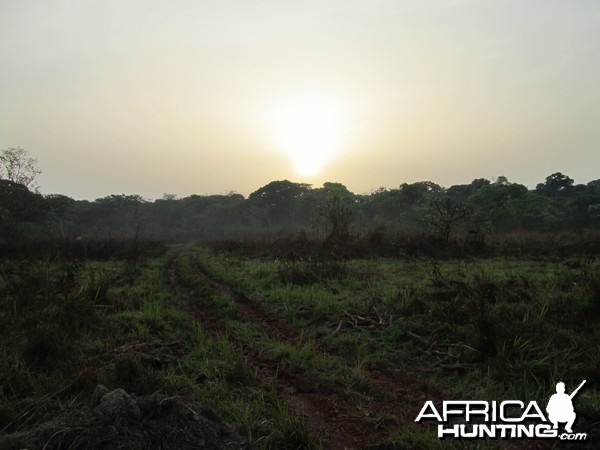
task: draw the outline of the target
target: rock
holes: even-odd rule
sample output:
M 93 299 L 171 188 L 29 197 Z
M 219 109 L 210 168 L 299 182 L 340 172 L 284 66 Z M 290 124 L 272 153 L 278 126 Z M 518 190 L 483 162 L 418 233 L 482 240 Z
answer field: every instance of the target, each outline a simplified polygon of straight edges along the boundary
M 92 395 L 92 407 L 96 407 L 100 402 L 100 401 L 105 394 L 109 392 L 109 389 L 104 386 L 105 385 L 99 384 L 98 384 L 94 390 L 93 394 Z
M 208 448 L 237 450 L 249 448 L 247 440 L 242 437 L 235 427 L 222 421 L 216 412 L 200 403 L 193 396 L 168 396 L 156 393 L 148 396 L 137 396 L 122 389 L 110 390 L 99 384 L 94 390 L 92 397 L 92 406 L 83 405 L 75 406 L 59 413 L 51 419 L 41 423 L 31 425 L 26 429 L 0 437 L 0 449 L 44 448 L 48 450 L 65 448 L 142 449 L 154 448 L 161 449 L 189 449 Z
M 123 416 L 131 420 L 137 420 L 141 418 L 141 411 L 134 399 L 131 398 L 124 390 L 119 388 L 106 393 L 101 397 L 100 402 L 94 409 L 95 412 L 104 417 L 108 416 L 112 417 Z

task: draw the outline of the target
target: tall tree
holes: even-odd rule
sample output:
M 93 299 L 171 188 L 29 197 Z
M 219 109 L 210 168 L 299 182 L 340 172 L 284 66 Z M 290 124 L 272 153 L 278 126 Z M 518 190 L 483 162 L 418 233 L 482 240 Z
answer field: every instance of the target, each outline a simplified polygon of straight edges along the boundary
M 545 182 L 541 183 L 536 186 L 536 191 L 544 195 L 551 196 L 557 196 L 569 190 L 573 186 L 574 180 L 560 172 L 556 172 L 546 177 Z
M 274 223 L 281 225 L 295 226 L 296 222 L 296 214 L 298 206 L 298 200 L 302 198 L 310 188 L 310 184 L 289 182 L 287 179 L 282 181 L 274 181 L 260 188 L 249 195 L 250 202 L 258 207 L 266 209 L 269 228 Z
M 442 199 L 437 199 L 432 201 L 433 212 L 430 217 L 430 223 L 432 227 L 439 235 L 444 245 L 447 244 L 451 233 L 454 227 L 457 222 L 464 219 L 467 215 L 467 209 L 462 203 L 455 201 L 449 197 Z
M 29 189 L 37 189 L 35 182 L 36 178 L 41 172 L 37 164 L 37 160 L 30 156 L 28 152 L 21 148 L 8 148 L 0 151 L 0 179 L 11 181 L 23 185 Z

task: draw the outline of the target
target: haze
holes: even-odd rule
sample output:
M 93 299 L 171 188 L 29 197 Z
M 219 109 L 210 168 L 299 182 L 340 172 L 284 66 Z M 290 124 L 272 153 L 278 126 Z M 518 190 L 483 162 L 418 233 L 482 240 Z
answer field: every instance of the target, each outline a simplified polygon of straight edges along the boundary
M 600 3 L 593 1 L 514 0 L 282 1 L 0 1 L 0 148 L 23 147 L 36 157 L 43 173 L 38 180 L 42 194 L 59 193 L 80 199 L 132 192 L 153 199 L 167 192 L 182 195 L 236 191 L 246 195 L 273 180 L 287 179 L 319 185 L 326 181 L 343 182 L 352 192 L 367 192 L 380 186 L 397 187 L 400 183 L 427 180 L 446 186 L 502 175 L 531 187 L 558 170 L 582 183 L 598 178 L 600 163 L 600 88 Z

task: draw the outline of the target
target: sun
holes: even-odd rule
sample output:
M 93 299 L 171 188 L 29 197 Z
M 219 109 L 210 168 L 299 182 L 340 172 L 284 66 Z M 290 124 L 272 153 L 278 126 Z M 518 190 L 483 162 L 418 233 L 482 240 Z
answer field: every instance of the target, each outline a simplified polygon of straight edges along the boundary
M 330 96 L 313 94 L 289 98 L 279 102 L 269 115 L 270 126 L 277 142 L 277 147 L 285 152 L 292 158 L 296 170 L 300 175 L 308 177 L 318 174 L 340 148 L 342 142 L 344 111 L 339 101 Z

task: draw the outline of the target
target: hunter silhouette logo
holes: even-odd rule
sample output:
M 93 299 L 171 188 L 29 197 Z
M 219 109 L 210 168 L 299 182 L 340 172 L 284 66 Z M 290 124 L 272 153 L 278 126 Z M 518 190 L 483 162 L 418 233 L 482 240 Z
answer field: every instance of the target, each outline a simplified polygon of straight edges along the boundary
M 570 441 L 583 441 L 587 439 L 587 433 L 574 433 L 572 428 L 577 416 L 572 401 L 587 381 L 583 380 L 569 395 L 565 391 L 565 382 L 556 382 L 556 393 L 551 396 L 547 404 L 545 413 L 535 400 L 524 402 L 520 400 L 489 401 L 477 400 L 447 400 L 436 406 L 433 401 L 426 401 L 415 420 L 418 423 L 426 421 L 437 423 L 437 435 L 439 439 L 453 438 L 464 439 L 556 439 Z M 559 431 L 560 424 L 564 424 L 564 432 Z
M 558 422 L 566 422 L 565 431 L 572 434 L 572 426 L 576 418 L 576 414 L 573 405 L 572 400 L 586 382 L 584 379 L 583 382 L 569 395 L 565 393 L 565 382 L 558 382 L 556 385 L 556 394 L 553 394 L 550 399 L 546 408 L 549 420 L 553 423 L 553 429 L 558 429 Z

